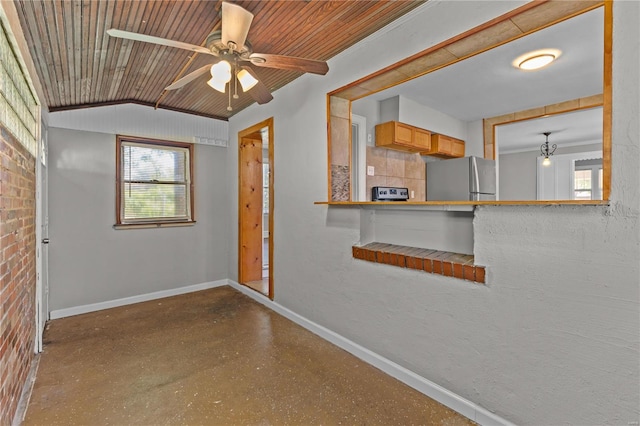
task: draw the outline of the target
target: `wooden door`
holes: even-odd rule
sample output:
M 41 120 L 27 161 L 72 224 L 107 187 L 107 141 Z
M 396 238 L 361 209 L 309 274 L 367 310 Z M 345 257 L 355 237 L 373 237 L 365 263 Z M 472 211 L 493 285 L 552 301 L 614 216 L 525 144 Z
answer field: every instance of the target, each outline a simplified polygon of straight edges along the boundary
M 239 241 L 240 245 L 239 268 L 239 279 L 241 283 L 245 283 L 262 279 L 262 269 L 263 265 L 262 252 L 262 240 L 263 236 L 262 225 L 263 210 L 262 141 L 259 132 L 246 137 L 242 137 L 240 141 L 239 170 L 240 189 L 239 198 Z

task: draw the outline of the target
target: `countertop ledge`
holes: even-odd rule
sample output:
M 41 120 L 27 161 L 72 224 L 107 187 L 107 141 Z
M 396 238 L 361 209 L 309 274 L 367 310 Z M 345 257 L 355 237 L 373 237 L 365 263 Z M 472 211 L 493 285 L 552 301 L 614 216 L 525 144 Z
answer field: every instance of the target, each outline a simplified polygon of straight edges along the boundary
M 509 201 L 426 201 L 422 202 L 408 201 L 401 201 L 397 202 L 383 201 L 376 202 L 366 201 L 318 201 L 313 203 L 317 205 L 367 207 L 372 207 L 389 206 L 400 207 L 405 206 L 429 208 L 439 207 L 442 208 L 458 206 L 470 207 L 479 206 L 509 206 L 520 205 L 529 206 L 570 205 L 605 206 L 610 206 L 610 200 L 535 200 L 521 201 L 517 200 Z

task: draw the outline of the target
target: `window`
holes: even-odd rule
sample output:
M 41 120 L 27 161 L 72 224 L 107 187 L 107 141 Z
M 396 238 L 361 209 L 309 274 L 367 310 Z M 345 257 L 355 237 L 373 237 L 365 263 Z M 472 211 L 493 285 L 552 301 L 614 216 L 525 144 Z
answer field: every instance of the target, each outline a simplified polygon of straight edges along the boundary
M 595 159 L 593 160 L 580 160 L 575 162 L 574 179 L 574 199 L 579 200 L 597 200 L 602 199 L 603 186 L 602 167 L 602 159 Z
M 10 31 L 5 31 L 4 22 L 0 22 L 0 124 L 9 131 L 30 154 L 36 157 L 38 149 L 38 137 L 39 112 L 38 101 L 28 75 L 18 55 L 18 50 L 10 40 Z
M 588 200 L 592 199 L 592 176 L 591 170 L 576 170 L 574 175 L 575 183 L 574 185 L 575 189 L 575 199 L 580 200 Z
M 192 168 L 193 144 L 117 136 L 116 182 L 117 225 L 153 224 L 159 226 L 163 224 L 193 223 L 193 189 Z

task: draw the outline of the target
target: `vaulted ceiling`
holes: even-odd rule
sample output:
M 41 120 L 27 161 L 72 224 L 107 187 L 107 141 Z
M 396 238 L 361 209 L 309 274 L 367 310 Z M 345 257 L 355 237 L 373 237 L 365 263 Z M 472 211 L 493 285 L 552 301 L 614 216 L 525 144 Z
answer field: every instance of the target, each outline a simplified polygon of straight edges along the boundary
M 221 1 L 185 0 L 181 1 L 127 0 L 16 0 L 15 2 L 26 39 L 45 93 L 46 101 L 50 111 L 56 111 L 122 103 L 135 103 L 216 118 L 226 119 L 254 102 L 250 95 L 239 90 L 239 99 L 231 99 L 232 111 L 227 111 L 229 97 L 212 89 L 206 83 L 208 76 L 204 75 L 178 90 L 164 91 L 165 87 L 192 71 L 211 63 L 213 56 L 176 48 L 110 37 L 105 31 L 114 28 L 203 46 L 208 35 L 221 27 Z M 255 52 L 293 56 L 325 61 L 418 6 L 425 1 L 387 0 L 366 1 L 283 0 L 248 1 L 233 1 L 255 15 L 248 36 Z M 274 91 L 300 76 L 300 72 L 256 67 L 255 72 L 269 90 Z

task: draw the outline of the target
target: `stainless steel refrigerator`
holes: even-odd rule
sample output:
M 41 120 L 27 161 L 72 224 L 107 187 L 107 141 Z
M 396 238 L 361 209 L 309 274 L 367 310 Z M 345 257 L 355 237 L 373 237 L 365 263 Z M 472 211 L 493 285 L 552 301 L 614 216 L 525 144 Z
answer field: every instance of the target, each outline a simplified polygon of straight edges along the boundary
M 496 200 L 496 174 L 495 161 L 472 156 L 431 162 L 426 163 L 426 201 L 465 201 Z

